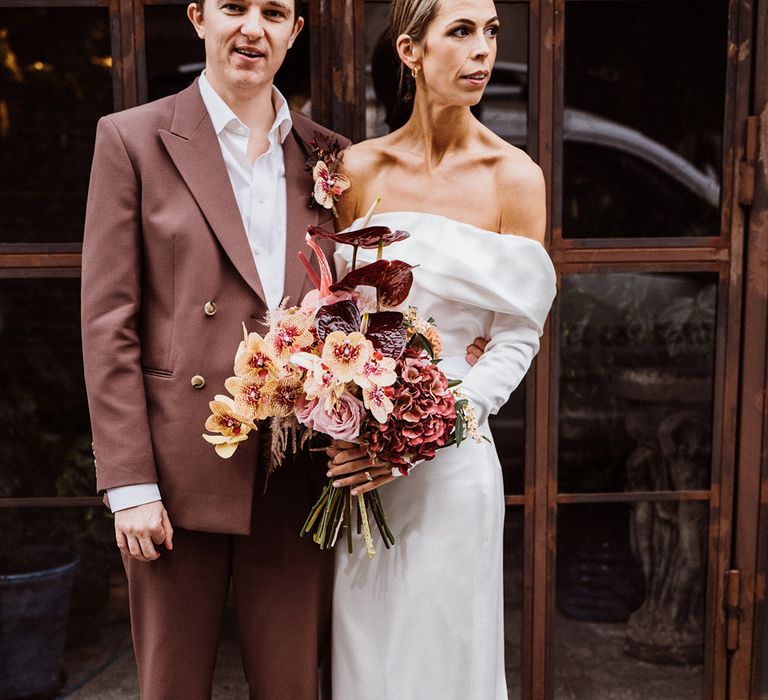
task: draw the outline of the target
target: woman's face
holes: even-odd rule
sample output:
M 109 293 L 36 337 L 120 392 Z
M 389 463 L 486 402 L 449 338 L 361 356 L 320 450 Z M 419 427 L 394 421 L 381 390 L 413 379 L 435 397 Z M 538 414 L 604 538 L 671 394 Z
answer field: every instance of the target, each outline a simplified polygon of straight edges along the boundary
M 497 49 L 496 38 L 500 26 L 493 0 L 440 0 L 437 13 L 429 25 L 423 39 L 413 46 L 413 63 L 421 68 L 417 89 L 425 89 L 427 99 L 431 102 L 446 105 L 473 105 L 478 103 L 487 84 L 495 61 Z

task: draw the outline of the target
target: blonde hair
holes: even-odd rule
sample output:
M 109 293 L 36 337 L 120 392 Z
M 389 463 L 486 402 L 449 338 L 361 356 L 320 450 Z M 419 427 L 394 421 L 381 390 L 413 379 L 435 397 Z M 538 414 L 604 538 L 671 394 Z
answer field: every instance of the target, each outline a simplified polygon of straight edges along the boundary
M 412 40 L 417 42 L 423 39 L 428 26 L 437 13 L 438 9 L 438 0 L 392 0 L 389 23 L 392 42 L 396 43 L 399 36 L 406 33 Z M 406 73 L 404 64 L 400 60 L 399 73 L 399 92 L 401 99 L 407 99 L 412 96 L 412 89 L 416 86 L 409 72 Z M 404 83 L 407 88 L 404 94 Z

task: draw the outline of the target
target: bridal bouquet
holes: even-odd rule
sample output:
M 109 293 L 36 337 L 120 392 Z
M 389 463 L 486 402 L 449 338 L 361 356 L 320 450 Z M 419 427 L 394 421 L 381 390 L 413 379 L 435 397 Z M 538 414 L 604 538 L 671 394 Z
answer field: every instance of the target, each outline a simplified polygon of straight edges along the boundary
M 246 330 L 235 356 L 234 373 L 224 384 L 231 396 L 217 395 L 210 405 L 212 413 L 204 425 L 211 434 L 202 435 L 222 458 L 229 458 L 260 420 L 271 419 L 278 446 L 272 454 L 284 455 L 288 433 L 300 431 L 304 440 L 315 431 L 336 439 L 359 443 L 375 463 L 385 463 L 405 474 L 417 461 L 433 459 L 437 449 L 462 442 L 467 435 L 480 440 L 474 411 L 456 389 L 460 381 L 449 381 L 439 367 L 440 340 L 432 319 L 422 320 L 413 306 L 404 313 L 393 309 L 403 304 L 413 283 L 413 266 L 401 261 L 383 259 L 383 248 L 408 237 L 409 233 L 376 226 L 337 234 L 309 226 L 306 239 L 318 259 L 319 275 L 302 252 L 298 254 L 316 288 L 305 296 L 300 306 L 281 307 L 267 316 L 269 331 L 263 336 Z M 332 548 L 344 528 L 348 547 L 352 551 L 352 500 L 349 487 L 335 488 L 330 479 L 303 525 L 301 535 L 310 533 L 321 548 Z M 369 557 L 375 555 L 370 530 L 369 514 L 373 517 L 387 549 L 394 543 L 377 490 L 357 495 L 356 528 L 363 537 Z M 329 264 L 316 240 L 320 237 L 353 246 L 352 270 L 334 285 Z M 355 266 L 358 248 L 378 249 L 377 261 L 360 267 Z

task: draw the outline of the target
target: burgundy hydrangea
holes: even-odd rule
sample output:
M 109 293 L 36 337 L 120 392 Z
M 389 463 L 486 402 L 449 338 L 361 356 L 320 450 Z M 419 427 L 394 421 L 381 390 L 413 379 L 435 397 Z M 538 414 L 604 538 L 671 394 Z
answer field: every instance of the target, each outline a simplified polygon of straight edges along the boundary
M 448 385 L 448 380 L 425 353 L 415 357 L 406 354 L 397 362 L 396 371 L 400 379 L 394 386 L 386 388 L 395 407 L 384 424 L 368 419 L 361 435 L 361 440 L 370 453 L 400 468 L 405 475 L 409 466 L 421 459 L 429 460 L 435 457 L 436 451 L 448 441 L 456 423 L 455 397 Z

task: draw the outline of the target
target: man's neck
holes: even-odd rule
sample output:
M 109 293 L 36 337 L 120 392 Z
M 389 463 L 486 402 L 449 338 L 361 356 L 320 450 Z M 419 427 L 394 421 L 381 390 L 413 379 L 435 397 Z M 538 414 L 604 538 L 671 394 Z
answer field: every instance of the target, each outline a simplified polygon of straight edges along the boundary
M 273 102 L 273 86 L 271 82 L 256 89 L 252 88 L 246 93 L 227 86 L 216 80 L 216 75 L 213 76 L 206 71 L 206 77 L 210 85 L 229 107 L 243 124 L 248 127 L 251 133 L 251 139 L 260 142 L 265 141 L 275 119 L 276 114 Z

